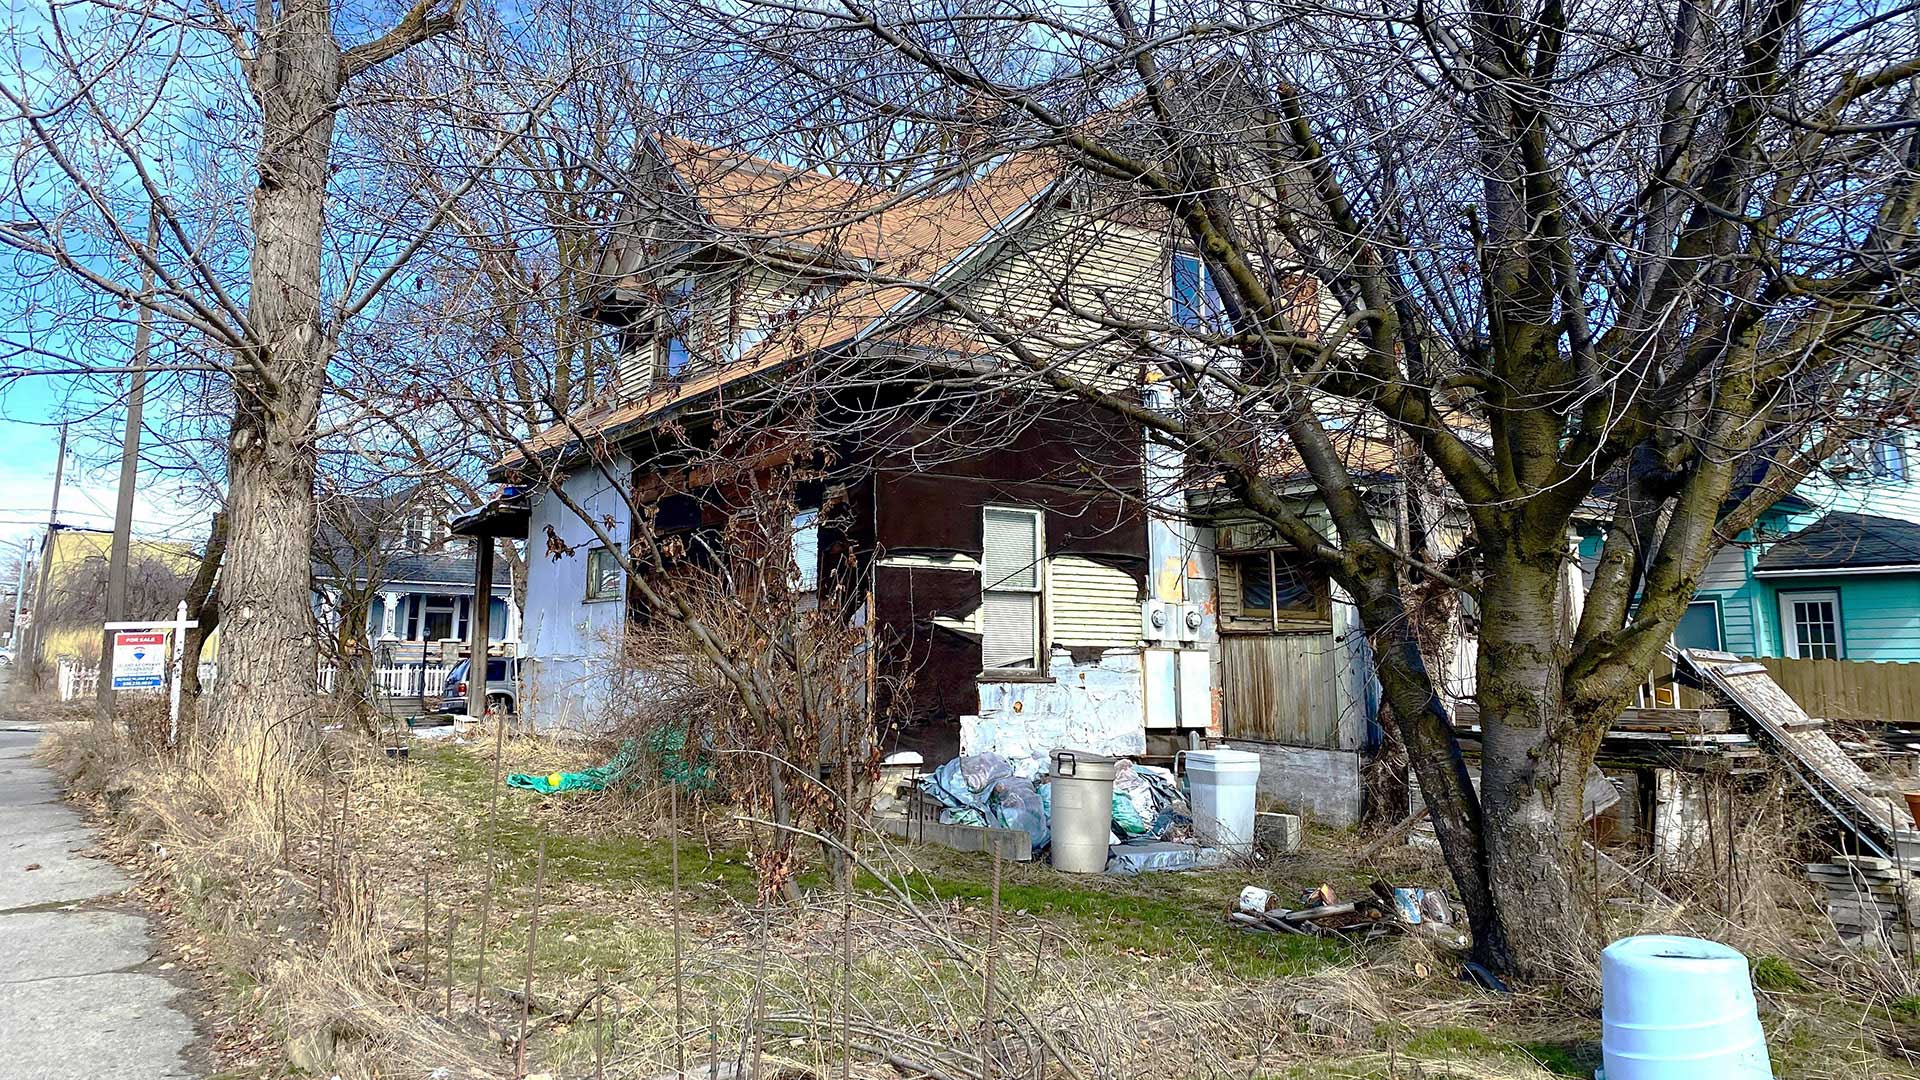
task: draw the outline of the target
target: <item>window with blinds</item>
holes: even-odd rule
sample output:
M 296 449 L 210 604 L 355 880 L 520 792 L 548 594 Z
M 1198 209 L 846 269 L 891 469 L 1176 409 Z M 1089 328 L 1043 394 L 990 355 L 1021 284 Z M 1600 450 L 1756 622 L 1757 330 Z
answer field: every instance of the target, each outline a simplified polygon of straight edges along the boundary
M 984 670 L 1036 670 L 1040 667 L 1042 592 L 1042 519 L 1039 511 L 994 507 L 983 510 L 982 600 L 980 621 Z

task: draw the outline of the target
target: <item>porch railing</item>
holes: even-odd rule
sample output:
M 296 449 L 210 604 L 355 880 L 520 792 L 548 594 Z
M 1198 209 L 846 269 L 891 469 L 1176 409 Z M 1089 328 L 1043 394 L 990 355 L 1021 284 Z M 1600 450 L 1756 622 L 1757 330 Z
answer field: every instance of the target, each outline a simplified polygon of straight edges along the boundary
M 375 668 L 371 674 L 368 691 L 371 696 L 384 699 L 436 699 L 442 694 L 451 665 L 429 664 L 406 664 Z M 57 685 L 60 701 L 69 701 L 91 698 L 97 691 L 98 665 L 86 665 L 70 657 L 59 660 Z M 321 665 L 316 672 L 318 689 L 321 693 L 332 694 L 338 685 L 338 669 L 332 665 Z M 203 686 L 211 686 L 218 677 L 218 665 L 214 661 L 199 664 L 199 676 Z

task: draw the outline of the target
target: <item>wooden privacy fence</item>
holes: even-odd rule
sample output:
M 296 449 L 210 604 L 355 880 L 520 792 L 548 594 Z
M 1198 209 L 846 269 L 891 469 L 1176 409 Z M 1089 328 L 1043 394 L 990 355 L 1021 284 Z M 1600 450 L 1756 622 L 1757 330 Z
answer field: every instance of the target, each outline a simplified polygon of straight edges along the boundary
M 1775 681 L 1809 716 L 1832 719 L 1875 721 L 1920 725 L 1920 663 L 1871 662 L 1851 660 L 1759 658 L 1758 662 L 1766 666 Z

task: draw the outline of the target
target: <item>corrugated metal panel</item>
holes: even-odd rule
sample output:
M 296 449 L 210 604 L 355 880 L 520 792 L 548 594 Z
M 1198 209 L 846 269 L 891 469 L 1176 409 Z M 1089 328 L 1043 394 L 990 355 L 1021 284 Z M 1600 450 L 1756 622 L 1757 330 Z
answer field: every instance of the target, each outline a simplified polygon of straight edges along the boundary
M 1341 745 L 1337 686 L 1337 645 L 1331 633 L 1232 635 L 1222 638 L 1222 683 L 1225 730 L 1228 736 L 1327 749 L 1353 749 Z
M 1048 636 L 1052 642 L 1069 646 L 1131 647 L 1141 643 L 1142 600 L 1138 582 L 1126 572 L 1081 556 L 1061 555 L 1050 560 L 1048 607 Z

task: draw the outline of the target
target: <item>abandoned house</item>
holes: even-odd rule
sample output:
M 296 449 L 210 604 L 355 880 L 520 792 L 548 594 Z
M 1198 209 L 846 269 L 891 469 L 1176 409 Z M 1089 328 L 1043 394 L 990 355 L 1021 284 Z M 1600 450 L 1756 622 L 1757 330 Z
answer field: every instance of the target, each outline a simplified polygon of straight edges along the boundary
M 595 410 L 544 433 L 494 471 L 508 493 L 456 523 L 455 532 L 526 540 L 530 553 L 522 634 L 522 709 L 539 725 L 595 726 L 617 706 L 604 673 L 640 604 L 583 515 L 630 543 L 633 506 L 653 515 L 652 532 L 701 549 L 738 513 L 750 483 L 724 477 L 715 446 L 766 468 L 802 466 L 790 543 L 797 581 L 817 584 L 853 567 L 866 591 L 848 617 L 867 630 L 884 667 L 910 676 L 909 719 L 891 739 L 936 761 L 985 749 L 1020 757 L 1064 746 L 1109 753 L 1171 752 L 1201 734 L 1262 751 L 1264 794 L 1345 824 L 1360 816 L 1363 759 L 1377 741 L 1376 695 L 1356 614 L 1324 577 L 1294 560 L 1176 451 L 1104 410 L 1035 392 L 1016 407 L 966 378 L 981 356 L 1009 351 L 1154 400 L 1152 367 L 1077 307 L 1186 323 L 1218 305 L 1200 262 L 1169 227 L 1098 207 L 1082 186 L 1036 155 L 1005 156 L 959 182 L 901 196 L 736 152 L 655 136 L 639 193 L 604 248 L 604 291 L 592 311 L 622 342 L 617 380 Z M 1395 520 L 1389 444 L 1354 436 L 1355 467 L 1377 476 L 1380 521 Z M 919 288 L 889 284 L 894 266 L 940 268 Z M 1305 318 L 1318 295 L 1310 285 L 1295 290 Z M 983 320 L 1019 331 L 999 338 L 977 329 Z M 956 303 L 984 316 L 961 321 Z

